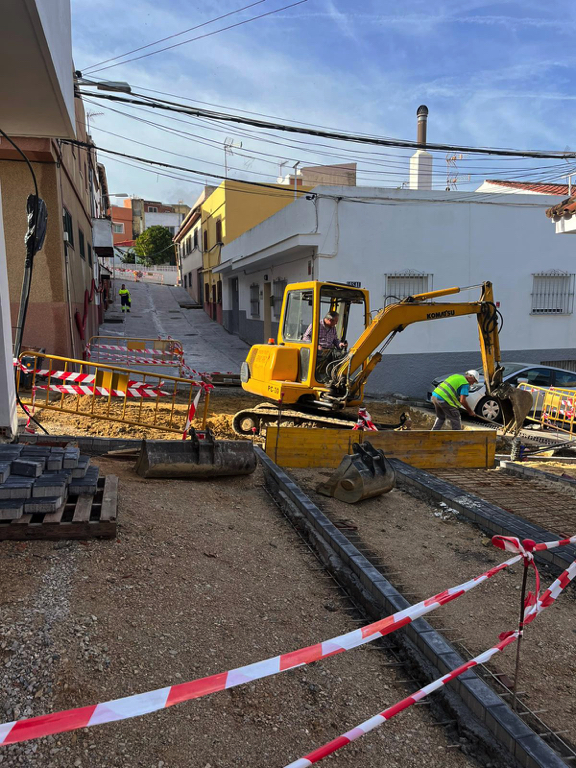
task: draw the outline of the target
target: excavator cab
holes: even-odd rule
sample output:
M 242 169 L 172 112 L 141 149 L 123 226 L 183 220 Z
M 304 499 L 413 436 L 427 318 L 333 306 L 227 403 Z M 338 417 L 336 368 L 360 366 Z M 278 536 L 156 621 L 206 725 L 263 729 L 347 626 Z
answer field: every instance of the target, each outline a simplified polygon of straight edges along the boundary
M 311 281 L 291 284 L 285 292 L 280 320 L 277 343 L 254 345 L 241 369 L 242 386 L 246 391 L 287 404 L 293 404 L 301 400 L 313 400 L 329 388 L 328 384 L 331 368 L 345 356 L 347 350 L 337 348 L 340 342 L 354 342 L 370 323 L 369 296 L 368 291 L 345 284 L 331 282 Z M 321 330 L 324 319 L 330 313 L 338 313 L 328 328 Z

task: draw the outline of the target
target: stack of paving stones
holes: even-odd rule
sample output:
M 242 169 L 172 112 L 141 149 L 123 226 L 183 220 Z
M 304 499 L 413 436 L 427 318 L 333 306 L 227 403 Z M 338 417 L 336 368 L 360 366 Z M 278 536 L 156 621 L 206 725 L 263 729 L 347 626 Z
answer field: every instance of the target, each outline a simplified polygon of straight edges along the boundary
M 0 520 L 15 520 L 26 514 L 44 514 L 56 512 L 70 497 L 82 494 L 96 495 L 99 469 L 90 465 L 90 457 L 80 454 L 79 448 L 72 446 L 61 447 L 39 446 L 23 444 L 0 444 Z

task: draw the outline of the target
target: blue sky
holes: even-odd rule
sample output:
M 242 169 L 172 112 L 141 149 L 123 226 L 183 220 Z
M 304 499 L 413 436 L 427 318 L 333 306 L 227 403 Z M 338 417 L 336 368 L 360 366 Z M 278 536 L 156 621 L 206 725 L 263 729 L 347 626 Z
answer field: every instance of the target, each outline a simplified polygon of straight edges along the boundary
M 415 140 L 415 111 L 422 102 L 430 108 L 428 140 L 458 144 L 563 150 L 567 145 L 576 148 L 572 135 L 576 97 L 572 43 L 576 29 L 576 8 L 565 1 L 548 5 L 534 0 L 490 2 L 467 0 L 405 0 L 402 4 L 373 0 L 309 0 L 304 4 L 153 56 L 95 73 L 92 77 L 128 81 L 132 86 L 174 93 L 178 100 L 188 99 L 341 129 Z M 215 173 L 223 173 L 223 143 L 226 137 L 244 142 L 242 149 L 229 159 L 230 176 L 274 182 L 282 159 L 312 164 L 360 160 L 360 184 L 399 186 L 407 177 L 407 153 L 389 150 L 368 155 L 349 144 L 324 146 L 305 136 L 267 135 L 230 126 L 217 126 L 180 116 L 180 124 L 158 112 L 151 117 L 121 105 L 122 115 L 110 112 L 105 102 L 86 109 L 106 114 L 92 117 L 93 135 L 97 145 Z M 76 67 L 88 72 L 91 65 L 245 6 L 251 0 L 226 0 L 200 3 L 183 0 L 72 0 L 74 57 Z M 107 168 L 111 191 L 139 195 L 151 199 L 193 202 L 201 186 L 127 166 L 102 156 Z M 461 173 L 476 173 L 468 186 L 463 175 L 460 188 L 474 188 L 485 177 L 509 168 L 511 177 L 525 172 L 520 162 L 468 157 L 460 162 Z M 168 45 L 287 5 L 291 0 L 266 0 L 245 11 L 163 44 Z M 195 135 L 177 136 L 126 117 L 128 113 Z M 446 165 L 443 154 L 435 158 L 436 186 L 443 189 Z M 543 167 L 542 179 L 551 179 L 560 173 L 546 168 L 550 160 L 531 163 Z

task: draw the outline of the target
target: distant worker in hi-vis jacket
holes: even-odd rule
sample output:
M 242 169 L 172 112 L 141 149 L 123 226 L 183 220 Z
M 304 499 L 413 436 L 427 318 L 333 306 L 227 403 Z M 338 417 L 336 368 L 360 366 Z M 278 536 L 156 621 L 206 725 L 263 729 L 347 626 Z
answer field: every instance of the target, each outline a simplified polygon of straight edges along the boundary
M 441 430 L 447 418 L 452 430 L 462 430 L 460 411 L 462 407 L 469 415 L 476 416 L 467 401 L 466 397 L 469 393 L 469 387 L 480 380 L 480 373 L 476 370 L 469 370 L 464 375 L 455 374 L 444 379 L 434 390 L 431 397 L 436 413 L 436 420 L 431 430 Z
M 121 300 L 121 307 L 122 313 L 126 312 L 130 313 L 131 309 L 131 298 L 129 290 L 125 288 L 127 287 L 123 283 L 121 289 L 120 288 L 119 293 Z

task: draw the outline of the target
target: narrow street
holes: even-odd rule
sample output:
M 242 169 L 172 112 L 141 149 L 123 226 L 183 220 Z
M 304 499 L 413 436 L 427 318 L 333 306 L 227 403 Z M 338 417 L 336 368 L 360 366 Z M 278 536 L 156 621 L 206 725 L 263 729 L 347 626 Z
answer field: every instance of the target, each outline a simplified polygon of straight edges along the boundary
M 192 300 L 186 291 L 180 287 L 130 282 L 126 283 L 132 298 L 131 314 L 121 315 L 118 291 L 122 284 L 121 279 L 114 279 L 115 303 L 107 313 L 106 321 L 100 328 L 100 336 L 153 338 L 170 336 L 182 342 L 186 361 L 191 368 L 203 372 L 238 372 L 241 364 L 246 357 L 249 346 L 236 336 L 228 333 L 222 326 L 211 320 L 202 309 L 182 309 L 179 303 L 191 304 Z M 124 319 L 120 325 L 117 319 Z

